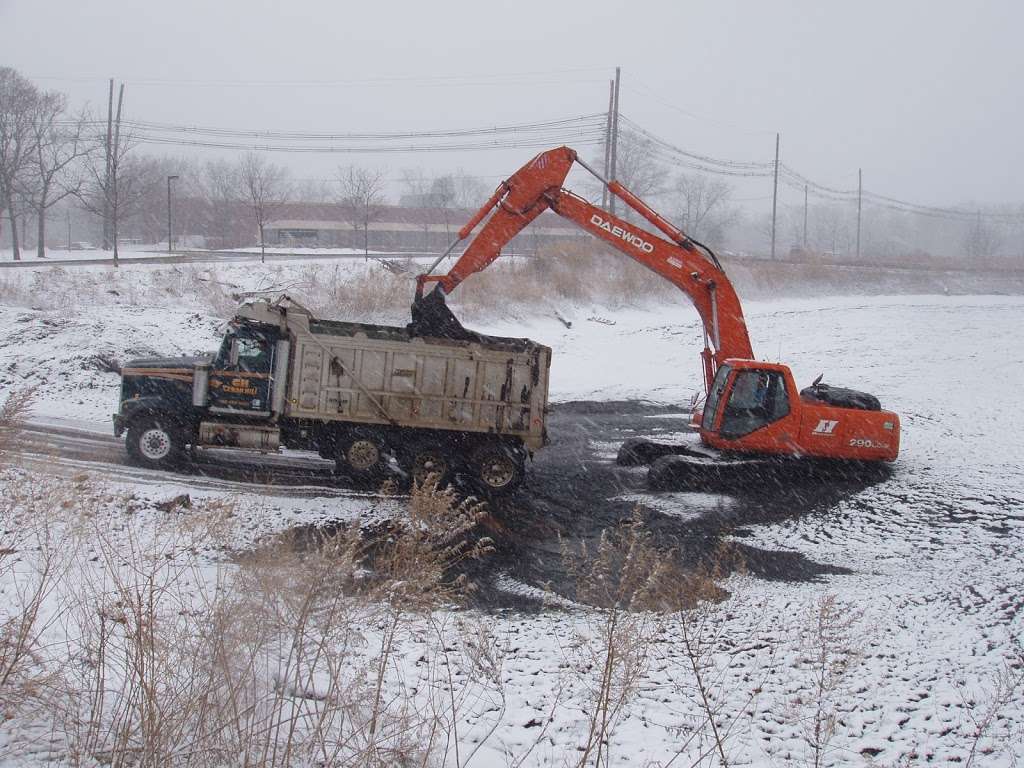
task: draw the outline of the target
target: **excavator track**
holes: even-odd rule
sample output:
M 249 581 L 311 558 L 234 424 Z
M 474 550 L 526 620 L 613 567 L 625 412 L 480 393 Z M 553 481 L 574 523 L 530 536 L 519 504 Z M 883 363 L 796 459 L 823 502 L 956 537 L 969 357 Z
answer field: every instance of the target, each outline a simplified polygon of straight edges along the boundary
M 629 438 L 620 448 L 616 461 L 621 466 L 648 466 L 647 485 L 653 491 L 695 491 L 724 493 L 737 492 L 747 493 L 789 488 L 805 484 L 883 479 L 890 471 L 889 466 L 875 462 L 814 459 L 804 457 L 751 455 L 720 452 L 703 446 L 660 443 L 639 438 Z

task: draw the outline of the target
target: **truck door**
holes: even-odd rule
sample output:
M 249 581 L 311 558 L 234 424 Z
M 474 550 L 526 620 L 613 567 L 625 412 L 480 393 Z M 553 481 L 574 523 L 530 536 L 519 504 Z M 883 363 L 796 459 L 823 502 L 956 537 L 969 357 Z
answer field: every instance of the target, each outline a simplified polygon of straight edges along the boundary
M 214 362 L 209 377 L 209 396 L 210 410 L 215 412 L 244 414 L 261 417 L 269 417 L 271 412 L 271 389 L 276 339 L 271 334 L 243 327 L 228 333 Z

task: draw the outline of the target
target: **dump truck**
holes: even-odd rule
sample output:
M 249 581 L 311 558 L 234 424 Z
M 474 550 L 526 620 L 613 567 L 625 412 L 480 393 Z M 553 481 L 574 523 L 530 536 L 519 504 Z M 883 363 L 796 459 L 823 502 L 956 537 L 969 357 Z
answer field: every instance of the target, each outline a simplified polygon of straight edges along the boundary
M 442 483 L 456 480 L 490 496 L 511 492 L 522 481 L 527 459 L 545 444 L 551 349 L 527 339 L 487 336 L 462 329 L 444 329 L 445 335 L 425 335 L 421 326 L 396 327 L 317 318 L 298 302 L 283 296 L 246 302 L 237 311 L 217 353 L 194 358 L 156 358 L 131 360 L 122 367 L 120 406 L 113 418 L 115 435 L 124 437 L 128 456 L 135 464 L 161 469 L 175 466 L 196 449 L 231 448 L 273 453 L 283 448 L 313 451 L 336 462 L 338 472 L 360 481 L 382 480 L 393 460 L 406 475 L 420 482 L 432 474 Z

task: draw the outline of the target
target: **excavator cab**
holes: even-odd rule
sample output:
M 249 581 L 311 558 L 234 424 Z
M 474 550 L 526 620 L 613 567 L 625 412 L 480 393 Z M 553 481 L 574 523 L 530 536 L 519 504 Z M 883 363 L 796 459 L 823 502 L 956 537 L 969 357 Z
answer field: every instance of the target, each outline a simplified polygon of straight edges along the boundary
M 777 454 L 866 461 L 895 460 L 899 444 L 899 420 L 896 414 L 882 409 L 877 399 L 867 394 L 816 383 L 800 392 L 789 368 L 785 365 L 748 360 L 729 360 L 719 367 L 711 386 L 699 423 L 702 442 L 712 448 L 739 453 Z
M 764 450 L 767 443 L 773 446 L 780 441 L 780 428 L 784 428 L 794 414 L 793 400 L 796 393 L 791 374 L 784 365 L 732 360 L 719 367 L 711 387 L 700 422 L 702 438 L 709 445 L 740 450 Z

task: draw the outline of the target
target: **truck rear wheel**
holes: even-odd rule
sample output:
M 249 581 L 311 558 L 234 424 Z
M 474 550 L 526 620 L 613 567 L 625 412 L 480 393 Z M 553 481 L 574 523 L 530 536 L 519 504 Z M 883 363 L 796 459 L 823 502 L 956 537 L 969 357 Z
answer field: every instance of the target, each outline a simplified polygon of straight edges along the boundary
M 168 415 L 142 418 L 131 425 L 127 432 L 125 445 L 130 460 L 133 464 L 154 469 L 165 469 L 174 467 L 181 463 L 185 450 L 185 441 L 184 432 L 174 424 Z
M 452 460 L 439 442 L 426 441 L 415 444 L 405 451 L 405 459 L 403 463 L 403 468 L 409 475 L 414 484 L 421 485 L 434 475 L 439 488 L 451 481 L 452 469 Z
M 358 480 L 372 480 L 383 476 L 387 464 L 385 443 L 382 438 L 374 432 L 359 430 L 348 435 L 339 441 L 336 463 L 339 474 L 347 474 Z
M 523 457 L 520 452 L 502 445 L 485 445 L 473 452 L 468 467 L 474 486 L 486 495 L 498 496 L 510 493 L 521 483 L 525 472 Z

